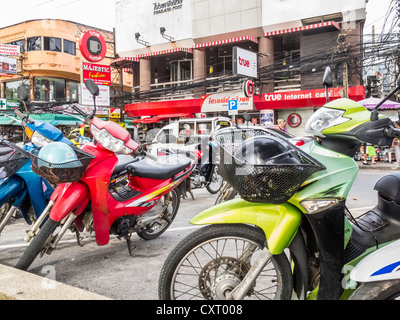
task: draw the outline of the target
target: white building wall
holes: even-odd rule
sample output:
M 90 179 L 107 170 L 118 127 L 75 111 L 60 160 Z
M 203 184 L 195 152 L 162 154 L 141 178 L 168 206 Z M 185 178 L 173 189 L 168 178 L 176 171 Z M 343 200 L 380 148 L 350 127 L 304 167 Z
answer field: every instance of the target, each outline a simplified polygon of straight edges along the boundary
M 122 56 L 131 56 L 144 53 L 169 49 L 176 47 L 191 47 L 197 39 L 211 38 L 217 36 L 247 30 L 252 30 L 252 35 L 262 36 L 262 32 L 272 31 L 294 27 L 302 26 L 302 19 L 325 16 L 342 12 L 343 19 L 352 21 L 365 19 L 365 0 L 337 0 L 333 1 L 315 0 L 168 0 L 118 0 L 116 4 L 116 33 L 117 53 Z M 167 35 L 173 37 L 176 42 L 175 46 L 160 36 L 160 27 L 165 27 Z M 141 33 L 140 39 L 149 42 L 151 47 L 147 48 L 135 41 L 135 32 Z

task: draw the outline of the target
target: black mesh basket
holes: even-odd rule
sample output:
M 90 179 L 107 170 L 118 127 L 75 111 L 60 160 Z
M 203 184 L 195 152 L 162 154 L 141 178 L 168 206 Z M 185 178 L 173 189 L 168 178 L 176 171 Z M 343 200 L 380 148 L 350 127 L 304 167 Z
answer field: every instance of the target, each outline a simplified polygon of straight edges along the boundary
M 261 129 L 245 129 L 241 130 L 233 128 L 221 130 L 214 134 L 214 138 L 216 142 L 220 147 L 220 156 L 219 173 L 241 196 L 245 200 L 251 202 L 277 204 L 284 203 L 293 196 L 300 187 L 304 181 L 314 173 L 326 168 L 316 160 L 292 144 L 282 139 L 269 134 Z M 237 158 L 236 150 L 248 139 L 258 139 L 257 136 L 264 136 L 277 142 L 283 142 L 288 151 L 275 157 L 274 160 L 279 159 L 281 157 L 283 161 L 279 164 L 272 160 L 275 164 L 268 164 L 268 162 L 260 164 L 249 163 L 245 160 Z M 285 163 L 285 159 L 289 157 L 297 160 L 289 163 Z
M 75 182 L 80 180 L 90 162 L 95 156 L 78 148 L 74 146 L 71 146 L 77 156 L 77 160 L 73 160 L 59 164 L 55 163 L 51 163 L 45 160 L 38 157 L 41 148 L 36 149 L 31 151 L 32 171 L 44 178 L 51 183 L 56 184 L 64 183 L 69 182 Z
M 9 177 L 15 174 L 29 159 L 29 153 L 20 148 L 15 145 L 5 141 L 0 141 L 0 148 L 2 149 L 0 153 L 0 179 L 4 179 Z

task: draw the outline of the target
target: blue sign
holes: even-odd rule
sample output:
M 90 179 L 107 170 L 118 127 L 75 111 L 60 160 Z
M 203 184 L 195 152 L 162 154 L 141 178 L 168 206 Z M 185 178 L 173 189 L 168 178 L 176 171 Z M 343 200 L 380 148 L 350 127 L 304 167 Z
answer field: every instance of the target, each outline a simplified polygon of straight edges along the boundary
M 229 111 L 233 111 L 238 109 L 238 101 L 236 100 L 229 100 L 228 103 L 228 109 Z

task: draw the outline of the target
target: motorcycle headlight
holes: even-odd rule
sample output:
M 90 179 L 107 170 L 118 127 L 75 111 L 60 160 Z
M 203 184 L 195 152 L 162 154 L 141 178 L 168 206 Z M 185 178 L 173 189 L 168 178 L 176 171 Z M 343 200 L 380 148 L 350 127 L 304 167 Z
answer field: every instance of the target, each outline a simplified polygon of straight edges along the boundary
M 333 199 L 307 199 L 300 202 L 300 203 L 305 210 L 310 214 L 314 214 L 322 211 L 334 206 L 338 203 L 339 203 L 339 200 L 335 198 L 331 198 Z
M 306 124 L 305 132 L 310 134 L 323 137 L 322 132 L 324 129 L 335 126 L 341 124 L 350 120 L 350 119 L 342 117 L 346 110 L 333 109 L 324 107 L 322 107 L 314 113 L 309 119 Z
M 116 153 L 126 154 L 130 154 L 133 153 L 133 150 L 125 146 L 125 142 L 112 136 L 109 132 L 104 129 L 99 129 L 95 126 L 91 124 L 91 131 L 95 139 L 105 148 Z
M 32 143 L 39 147 L 42 147 L 47 144 L 52 142 L 54 141 L 46 137 L 39 133 L 40 132 L 34 131 L 31 137 L 31 139 Z

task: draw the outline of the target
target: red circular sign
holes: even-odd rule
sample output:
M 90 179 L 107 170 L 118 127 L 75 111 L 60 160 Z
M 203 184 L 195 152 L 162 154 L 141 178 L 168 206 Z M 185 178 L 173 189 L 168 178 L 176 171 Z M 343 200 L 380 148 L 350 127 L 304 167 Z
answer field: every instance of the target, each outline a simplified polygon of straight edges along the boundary
M 246 97 L 251 98 L 254 94 L 255 89 L 253 81 L 249 80 L 246 80 L 244 84 L 244 93 Z
M 289 115 L 288 118 L 287 123 L 288 121 L 289 126 L 294 128 L 299 126 L 301 124 L 302 120 L 300 115 L 296 113 L 293 113 Z
M 82 35 L 79 42 L 79 45 L 82 56 L 87 60 L 93 62 L 98 62 L 104 59 L 106 54 L 107 48 L 106 43 L 102 35 L 97 31 L 93 30 L 89 30 Z

